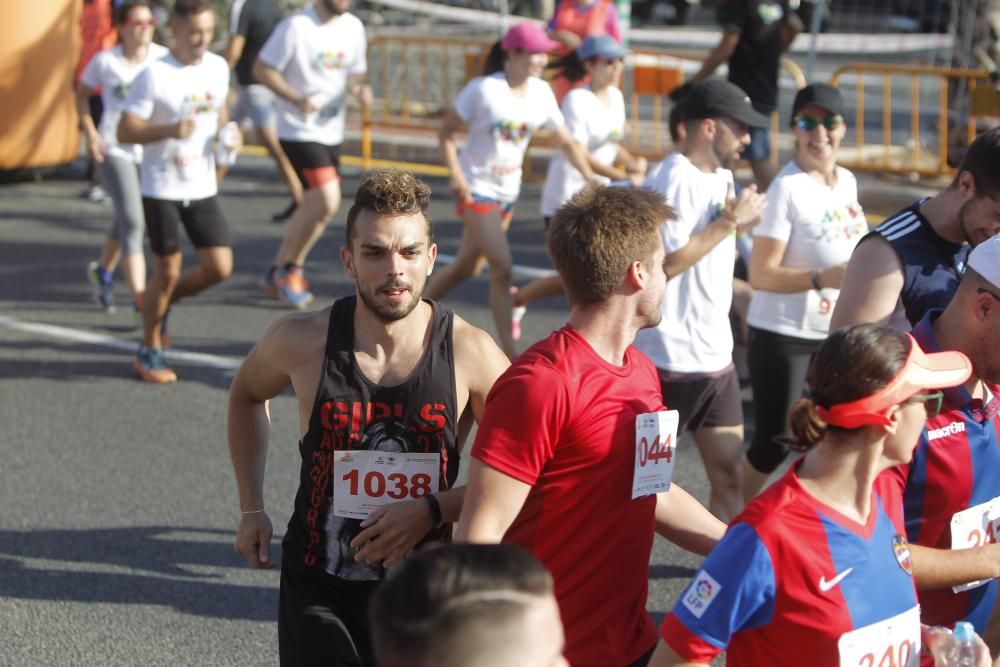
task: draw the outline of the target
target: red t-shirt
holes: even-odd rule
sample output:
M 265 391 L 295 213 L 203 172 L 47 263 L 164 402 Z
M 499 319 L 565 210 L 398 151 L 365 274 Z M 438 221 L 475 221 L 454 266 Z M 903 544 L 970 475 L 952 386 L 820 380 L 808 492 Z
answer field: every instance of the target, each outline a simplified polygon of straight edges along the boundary
M 485 464 L 533 487 L 503 541 L 521 545 L 535 554 L 552 573 L 567 640 L 565 656 L 574 665 L 628 665 L 653 647 L 657 639 L 656 628 L 646 610 L 649 560 L 654 537 L 656 496 L 631 499 L 634 463 L 636 415 L 664 410 L 658 377 L 650 361 L 630 346 L 621 367 L 604 362 L 579 333 L 568 325 L 532 347 L 497 381 L 489 395 L 471 455 Z

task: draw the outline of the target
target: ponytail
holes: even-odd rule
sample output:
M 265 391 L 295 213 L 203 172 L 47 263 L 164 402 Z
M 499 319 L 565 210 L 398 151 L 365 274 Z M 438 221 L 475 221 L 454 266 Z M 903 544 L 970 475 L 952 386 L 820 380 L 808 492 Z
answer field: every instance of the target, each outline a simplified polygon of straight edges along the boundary
M 504 70 L 505 62 L 505 54 L 501 47 L 501 43 L 498 39 L 490 48 L 484 62 L 483 71 L 483 76 L 488 76 Z
M 574 50 L 561 57 L 550 64 L 549 68 L 557 70 L 557 75 L 562 77 L 573 83 L 579 82 L 585 78 L 587 74 L 583 61 L 581 61 L 576 51 Z

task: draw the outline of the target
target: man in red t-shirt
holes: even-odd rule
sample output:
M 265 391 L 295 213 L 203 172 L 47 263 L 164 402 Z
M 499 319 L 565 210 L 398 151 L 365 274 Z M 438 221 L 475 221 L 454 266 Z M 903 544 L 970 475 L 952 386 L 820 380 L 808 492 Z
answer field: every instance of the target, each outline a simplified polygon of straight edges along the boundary
M 491 389 L 473 449 L 468 486 L 456 539 L 472 542 L 510 542 L 529 548 L 552 573 L 567 638 L 566 656 L 572 665 L 644 666 L 657 640 L 656 628 L 646 610 L 648 567 L 654 531 L 697 553 L 707 554 L 722 535 L 726 527 L 685 491 L 664 477 L 650 487 L 647 475 L 654 466 L 671 467 L 672 447 L 637 447 L 638 417 L 664 411 L 657 373 L 651 362 L 631 346 L 637 330 L 657 325 L 665 287 L 664 252 L 657 229 L 675 218 L 661 196 L 650 191 L 588 186 L 557 211 L 548 230 L 547 247 L 566 289 L 570 305 L 569 324 L 527 350 Z

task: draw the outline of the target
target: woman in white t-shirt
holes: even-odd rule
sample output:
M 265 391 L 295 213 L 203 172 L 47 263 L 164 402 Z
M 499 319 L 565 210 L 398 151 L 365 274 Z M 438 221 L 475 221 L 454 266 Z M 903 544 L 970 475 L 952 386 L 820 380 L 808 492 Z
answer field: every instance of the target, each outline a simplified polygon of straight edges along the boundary
M 137 165 L 141 160 L 142 148 L 133 144 L 119 144 L 116 137 L 119 118 L 131 83 L 149 64 L 168 52 L 165 48 L 151 42 L 156 23 L 148 0 L 124 0 L 116 10 L 116 21 L 121 43 L 110 49 L 97 53 L 86 66 L 81 76 L 77 99 L 80 122 L 86 141 L 88 154 L 98 166 L 103 186 L 111 196 L 114 209 L 113 222 L 104 243 L 100 259 L 87 265 L 87 276 L 94 289 L 95 302 L 110 313 L 114 310 L 112 274 L 120 261 L 138 313 L 146 286 L 146 267 L 143 248 L 144 220 Z M 99 129 L 95 125 L 88 109 L 88 100 L 99 88 L 104 108 Z
M 485 65 L 485 75 L 472 79 L 458 95 L 440 131 L 440 142 L 445 160 L 451 172 L 450 186 L 465 226 L 455 262 L 439 271 L 425 293 L 428 298 L 439 299 L 464 280 L 480 273 L 486 261 L 490 267 L 490 304 L 502 349 L 510 356 L 514 356 L 514 343 L 511 334 L 511 298 L 512 258 L 506 235 L 521 185 L 521 168 L 532 134 L 541 127 L 553 130 L 560 149 L 588 181 L 595 177 L 586 159 L 586 150 L 565 130 L 563 117 L 549 84 L 540 78 L 547 62 L 547 53 L 558 46 L 540 27 L 527 21 L 513 27 L 492 48 Z M 459 152 L 455 136 L 464 124 L 468 129 L 466 144 Z
M 810 358 L 826 337 L 846 265 L 857 242 L 868 231 L 867 223 L 858 201 L 856 177 L 849 171 L 836 165 L 837 151 L 846 131 L 841 93 L 828 84 L 813 84 L 799 91 L 793 104 L 792 125 L 796 143 L 794 157 L 775 178 L 767 192 L 767 206 L 760 225 L 755 229 L 749 272 L 750 282 L 755 290 L 747 318 L 750 329 L 748 356 L 757 426 L 747 454 L 744 494 L 752 498 L 787 455 L 786 448 L 774 439 L 787 431 L 788 408 L 801 396 Z
M 648 166 L 645 158 L 633 156 L 619 144 L 625 132 L 626 118 L 624 98 L 618 86 L 624 69 L 624 58 L 629 52 L 608 35 L 587 37 L 577 49 L 553 64 L 559 76 L 574 84 L 589 77 L 589 85 L 571 90 L 565 97 L 561 108 L 569 134 L 588 149 L 588 164 L 602 182 L 618 181 L 629 182 L 635 187 L 641 186 Z M 555 154 L 549 164 L 541 202 L 541 212 L 546 224 L 557 209 L 587 184 L 587 179 L 560 153 Z M 564 290 L 559 275 L 534 280 L 521 288 L 513 288 L 512 338 L 517 341 L 521 336 L 520 322 L 527 305 L 537 300 L 562 294 Z M 624 170 L 614 166 L 617 161 L 623 162 Z

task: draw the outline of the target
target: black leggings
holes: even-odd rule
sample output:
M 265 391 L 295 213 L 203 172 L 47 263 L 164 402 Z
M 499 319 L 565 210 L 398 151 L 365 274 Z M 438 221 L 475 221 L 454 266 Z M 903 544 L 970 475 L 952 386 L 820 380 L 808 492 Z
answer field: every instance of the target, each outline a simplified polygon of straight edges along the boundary
M 823 341 L 791 337 L 756 328 L 750 326 L 748 357 L 755 415 L 755 433 L 747 452 L 747 459 L 758 472 L 769 474 L 778 468 L 787 456 L 788 450 L 782 445 L 774 441 L 775 436 L 788 435 L 788 413 L 793 403 L 802 396 L 807 372 L 812 356 Z

